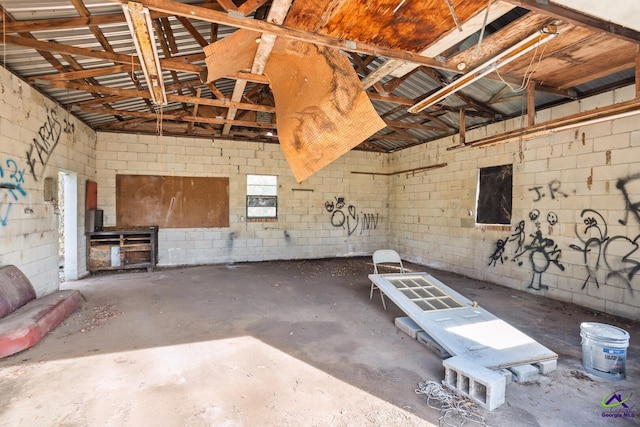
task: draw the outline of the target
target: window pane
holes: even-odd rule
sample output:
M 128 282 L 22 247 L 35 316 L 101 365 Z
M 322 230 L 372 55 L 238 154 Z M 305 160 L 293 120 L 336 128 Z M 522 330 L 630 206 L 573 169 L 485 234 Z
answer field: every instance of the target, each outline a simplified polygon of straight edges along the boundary
M 275 196 L 277 193 L 277 187 L 275 186 L 268 186 L 252 185 L 248 185 L 247 190 L 247 195 L 270 195 Z
M 275 218 L 277 214 L 275 207 L 247 207 L 247 216 L 250 218 Z
M 277 205 L 277 176 L 271 175 L 247 175 L 247 217 L 275 217 L 275 208 Z M 273 199 L 272 203 L 270 202 L 269 207 L 274 207 L 274 209 L 269 209 L 267 214 L 262 210 L 258 211 L 248 208 L 264 207 L 264 204 L 257 205 L 259 198 L 257 199 L 248 196 L 268 196 Z
M 480 169 L 477 205 L 477 223 L 486 224 L 500 224 L 507 225 L 511 223 L 512 198 L 512 165 L 505 165 Z
M 254 185 L 263 186 L 277 186 L 277 176 L 269 175 L 247 175 L 247 182 L 248 186 Z

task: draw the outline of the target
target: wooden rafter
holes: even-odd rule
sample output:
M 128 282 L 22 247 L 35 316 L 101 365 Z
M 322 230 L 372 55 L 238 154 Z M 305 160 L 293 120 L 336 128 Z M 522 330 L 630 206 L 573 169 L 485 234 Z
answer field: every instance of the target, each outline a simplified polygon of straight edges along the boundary
M 163 113 L 163 120 L 185 122 L 198 122 L 214 124 L 227 124 L 231 122 L 230 120 L 222 118 L 210 118 L 201 116 L 197 117 L 192 115 L 183 114 Z M 105 113 L 112 114 L 116 114 L 124 116 L 152 119 L 158 119 L 159 115 L 156 113 L 122 110 L 117 110 L 106 110 Z M 275 129 L 275 124 L 250 121 L 235 121 L 234 125 L 237 126 L 265 129 Z M 99 109 L 91 109 L 90 112 L 95 113 L 99 113 Z
M 246 29 L 288 38 L 343 50 L 370 55 L 378 55 L 420 65 L 425 65 L 440 69 L 454 71 L 449 67 L 435 59 L 406 51 L 391 49 L 366 43 L 351 41 L 347 41 L 334 37 L 310 32 L 273 23 L 270 19 L 263 21 L 233 16 L 229 14 L 177 2 L 162 0 L 139 0 L 140 3 L 152 10 L 172 15 L 189 17 L 196 16 L 203 21 L 227 25 L 231 27 Z M 112 0 L 123 4 L 125 0 Z
M 87 17 L 67 18 L 60 18 L 29 20 L 24 20 L 18 21 L 6 14 L 7 21 L 0 25 L 0 34 L 5 34 L 27 32 L 61 30 L 85 27 L 90 28 L 100 26 L 106 26 L 126 22 L 123 13 L 98 15 L 92 15 Z M 220 6 L 215 3 L 201 3 L 198 7 L 204 9 L 219 11 L 221 10 Z M 164 17 L 172 16 L 172 13 L 164 13 L 151 11 L 151 19 L 158 19 Z M 3 10 L 1 4 L 0 10 Z M 120 2 L 125 4 L 125 1 Z
M 192 36 L 199 43 L 201 47 L 205 47 L 209 44 L 199 31 L 198 31 L 188 19 L 184 17 L 177 17 L 178 20 Z
M 198 136 L 215 135 L 275 142 L 264 138 L 263 127 L 254 127 L 257 111 L 275 113 L 273 96 L 262 71 L 270 53 L 269 44 L 281 37 L 332 47 L 347 53 L 375 107 L 387 113 L 379 114 L 388 126 L 358 148 L 384 152 L 386 144 L 375 145 L 379 139 L 397 141 L 402 148 L 421 143 L 416 131 L 429 132 L 428 140 L 464 131 L 464 118 L 475 117 L 474 126 L 500 119 L 496 104 L 510 102 L 504 108 L 513 110 L 514 100 L 527 106 L 529 126 L 536 106 L 534 93 L 552 94 L 550 105 L 559 98 L 578 99 L 593 93 L 636 83 L 636 97 L 640 98 L 640 40 L 636 31 L 577 13 L 542 0 L 471 0 L 475 7 L 491 4 L 487 21 L 490 29 L 478 48 L 475 33 L 482 27 L 485 9 L 459 23 L 461 31 L 453 27 L 428 46 L 406 51 L 382 46 L 398 45 L 379 43 L 379 37 L 348 40 L 340 37 L 341 23 L 334 19 L 337 10 L 357 7 L 341 0 L 326 0 L 308 3 L 316 17 L 298 28 L 285 17 L 301 5 L 287 0 L 207 0 L 191 2 L 167 0 L 138 0 L 150 9 L 164 73 L 170 104 L 163 111 L 167 132 Z M 91 114 L 80 118 L 100 117 L 95 128 L 117 131 L 157 131 L 156 110 L 139 79 L 141 67 L 135 55 L 122 55 L 122 42 L 114 28 L 124 26 L 125 20 L 117 5 L 105 14 L 94 12 L 94 4 L 81 0 L 67 0 L 77 10 L 78 17 L 17 20 L 0 7 L 4 14 L 0 32 L 2 43 L 20 52 L 20 48 L 33 49 L 43 58 L 31 57 L 41 75 L 25 74 L 24 79 L 55 97 L 64 91 L 70 95 L 58 99 L 68 110 Z M 431 76 L 439 88 L 451 82 L 450 71 L 459 74 L 487 60 L 517 42 L 523 36 L 559 18 L 568 29 L 550 45 L 536 74 L 525 73 L 530 56 L 483 78 L 504 84 L 502 89 L 473 98 L 462 93 L 455 95 L 460 101 L 412 115 L 406 111 L 419 100 L 406 97 L 425 79 L 418 72 Z M 250 70 L 226 75 L 218 81 L 205 83 L 201 80 L 206 73 L 203 53 L 190 53 L 183 47 L 203 47 L 227 35 L 236 28 L 261 32 L 260 49 Z M 609 84 L 592 84 L 593 89 L 577 91 L 577 86 L 622 71 L 625 75 Z M 516 6 L 522 6 L 534 12 L 523 14 L 519 11 L 502 20 L 495 20 Z M 95 41 L 81 45 L 68 36 L 77 33 L 84 44 L 91 36 Z M 366 6 L 379 9 L 383 3 L 373 0 Z M 509 86 L 528 89 L 515 92 Z M 425 91 L 437 90 L 427 83 Z M 279 20 L 272 16 L 279 7 Z M 114 3 L 123 3 L 127 0 L 110 0 Z M 456 12 L 462 3 L 455 1 Z M 506 24 L 513 16 L 521 16 Z
M 256 74 L 262 74 L 264 70 L 266 62 L 275 43 L 275 36 L 268 34 L 263 34 L 255 56 L 251 71 Z M 281 24 L 282 23 L 293 0 L 275 0 L 272 4 L 267 19 L 269 22 Z M 247 84 L 246 80 L 240 79 L 236 81 L 232 96 L 232 101 L 240 101 L 243 96 Z M 227 114 L 227 119 L 233 121 L 238 110 L 234 108 L 230 108 Z M 230 133 L 232 123 L 224 125 L 223 134 L 226 135 Z
M 352 61 L 356 66 L 357 71 L 365 76 L 370 73 L 368 69 L 365 61 L 356 53 L 350 52 L 349 55 Z M 382 94 L 386 94 L 386 91 L 380 83 L 376 82 L 372 86 L 377 92 Z
M 263 105 L 247 103 L 243 103 L 226 100 L 209 99 L 171 94 L 167 94 L 168 100 L 177 102 L 190 103 L 197 103 L 201 105 L 205 105 L 228 108 L 235 108 L 241 110 L 262 111 L 271 113 L 275 112 L 275 107 Z M 93 90 L 102 95 L 111 95 L 123 97 L 135 97 L 147 99 L 149 96 L 149 92 L 145 90 L 124 89 L 114 88 L 103 86 L 94 86 L 85 84 L 69 82 L 51 81 L 47 84 L 54 87 L 85 91 Z M 104 101 L 108 101 L 112 98 L 105 98 Z
M 538 13 L 560 19 L 564 21 L 600 32 L 603 31 L 614 37 L 634 43 L 640 44 L 640 32 L 635 30 L 609 21 L 605 21 L 583 13 L 573 9 L 570 9 L 556 3 L 546 1 L 534 0 L 507 0 L 508 2 Z

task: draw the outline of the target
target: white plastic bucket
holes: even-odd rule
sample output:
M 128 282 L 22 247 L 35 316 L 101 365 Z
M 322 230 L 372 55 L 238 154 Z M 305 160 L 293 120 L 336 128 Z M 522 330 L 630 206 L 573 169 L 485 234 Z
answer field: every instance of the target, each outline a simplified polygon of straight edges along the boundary
M 583 367 L 590 373 L 606 378 L 617 380 L 624 379 L 625 377 L 626 354 L 630 336 L 627 331 L 617 327 L 600 323 L 588 322 L 583 322 L 580 326 L 582 342 Z

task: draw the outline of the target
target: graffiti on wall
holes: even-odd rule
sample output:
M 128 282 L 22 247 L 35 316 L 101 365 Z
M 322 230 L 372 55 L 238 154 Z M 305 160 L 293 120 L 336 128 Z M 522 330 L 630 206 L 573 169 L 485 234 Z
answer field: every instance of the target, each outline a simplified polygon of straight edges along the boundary
M 529 213 L 529 221 L 536 228 L 527 236 L 526 223 L 523 219 L 515 226 L 511 235 L 496 242 L 496 247 L 490 258 L 489 266 L 496 266 L 497 262 L 503 263 L 509 259 L 520 267 L 526 265 L 532 269 L 531 281 L 528 288 L 539 290 L 549 289 L 542 282 L 543 275 L 552 265 L 564 272 L 565 268 L 560 261 L 562 251 L 552 239 L 542 234 L 540 218 L 541 214 L 539 210 L 535 209 Z M 558 223 L 558 217 L 555 212 L 549 212 L 546 216 L 547 223 L 552 226 Z
M 42 173 L 47 165 L 53 152 L 58 144 L 63 133 L 72 134 L 75 130 L 74 125 L 66 120 L 63 120 L 64 124 L 58 119 L 56 109 L 50 109 L 46 119 L 39 129 L 37 135 L 33 140 L 26 154 L 28 166 L 31 174 L 36 182 Z
M 537 186 L 527 189 L 536 193 L 536 198 L 532 201 L 536 202 L 547 196 L 554 200 L 562 197 L 567 199 L 568 195 L 560 190 L 561 184 L 559 180 L 551 180 L 546 187 L 542 186 Z
M 608 228 L 605 218 L 598 212 L 591 209 L 584 209 L 581 213 L 582 224 L 576 223 L 575 232 L 581 244 L 570 244 L 571 249 L 582 252 L 584 266 L 587 273 L 581 289 L 586 289 L 588 284 L 593 283 L 598 289 L 601 283 L 605 283 L 612 278 L 619 278 L 633 292 L 632 281 L 640 270 L 640 254 L 639 247 L 640 233 L 633 238 L 621 235 L 609 236 Z
M 358 215 L 355 205 L 347 205 L 344 197 L 335 197 L 333 201 L 325 201 L 325 208 L 331 215 L 330 222 L 332 226 L 346 229 L 350 237 L 358 228 L 361 234 L 367 230 L 372 230 L 377 228 L 379 218 L 378 214 L 360 212 Z
M 4 164 L 0 164 L 0 226 L 7 226 L 10 211 L 14 203 L 18 202 L 19 200 L 27 195 L 27 191 L 23 188 L 25 168 L 19 168 L 18 163 L 13 159 L 7 159 Z
M 632 293 L 634 280 L 640 271 L 640 234 L 624 235 L 611 235 L 605 217 L 595 209 L 583 209 L 580 214 L 580 220 L 575 223 L 575 234 L 580 243 L 570 243 L 569 248 L 581 253 L 582 264 L 586 271 L 581 290 L 586 289 L 591 284 L 597 288 L 615 279 L 625 285 Z M 553 265 L 564 272 L 565 268 L 560 261 L 562 251 L 552 239 L 544 236 L 541 227 L 542 214 L 535 208 L 529 215 L 529 220 L 536 227 L 533 232 L 527 234 L 525 221 L 520 221 L 514 228 L 510 236 L 498 240 L 490 257 L 489 266 L 494 266 L 509 260 L 521 265 L 529 265 L 533 271 L 529 289 L 548 289 L 542 282 L 542 275 Z M 640 223 L 640 173 L 617 180 L 616 188 L 621 191 L 624 204 L 624 216 L 616 222 L 627 227 L 634 220 Z M 554 180 L 545 186 L 535 186 L 528 190 L 535 193 L 534 203 L 546 197 L 555 200 L 569 196 L 561 190 L 561 181 Z M 551 226 L 558 224 L 558 215 L 554 212 L 547 212 L 546 222 Z
M 37 181 L 44 171 L 54 150 L 58 144 L 62 134 L 72 134 L 76 131 L 74 124 L 65 119 L 59 120 L 56 109 L 51 109 L 47 111 L 47 116 L 26 152 L 27 167 L 31 176 Z M 0 226 L 7 226 L 11 209 L 14 204 L 26 196 L 27 192 L 24 188 L 26 168 L 20 166 L 15 159 L 7 159 L 2 165 L 0 162 Z
M 640 195 L 640 174 L 636 174 L 624 179 L 619 179 L 617 182 L 616 187 L 622 192 L 625 204 L 625 217 L 618 222 L 623 225 L 627 225 L 629 214 L 633 215 L 640 224 L 640 200 L 633 200 L 631 194 Z

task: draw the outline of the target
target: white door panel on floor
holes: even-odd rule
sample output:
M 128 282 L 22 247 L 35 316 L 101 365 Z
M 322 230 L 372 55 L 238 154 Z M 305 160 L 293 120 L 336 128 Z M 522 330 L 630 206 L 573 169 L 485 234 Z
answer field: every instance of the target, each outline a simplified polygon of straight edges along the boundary
M 479 365 L 491 369 L 495 369 L 557 359 L 557 354 L 553 352 L 528 336 L 481 307 L 474 307 L 474 303 L 462 295 L 450 288 L 428 273 L 416 273 L 368 275 L 377 287 L 441 346 L 453 356 L 464 356 Z

